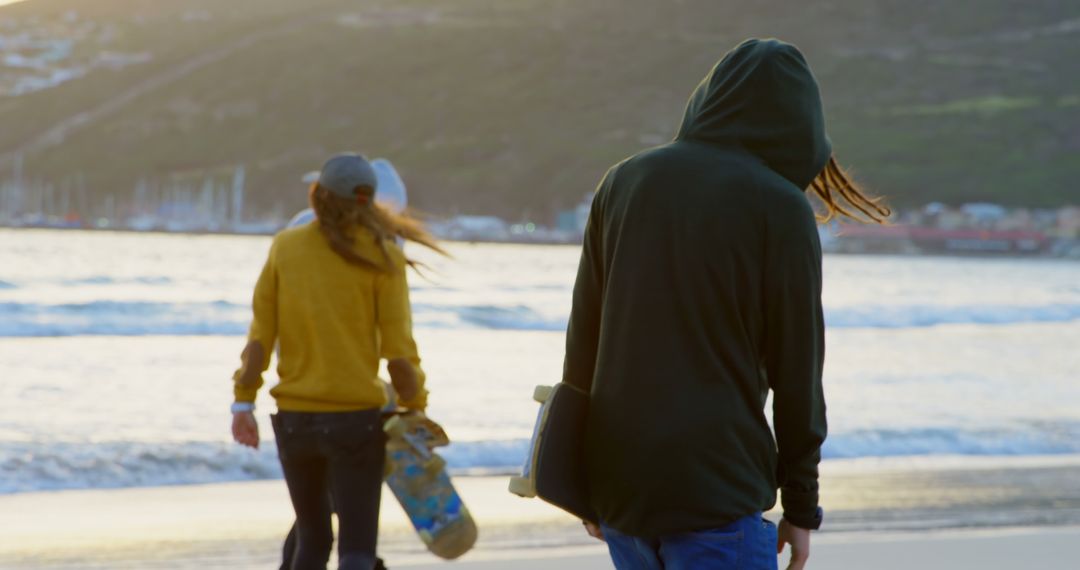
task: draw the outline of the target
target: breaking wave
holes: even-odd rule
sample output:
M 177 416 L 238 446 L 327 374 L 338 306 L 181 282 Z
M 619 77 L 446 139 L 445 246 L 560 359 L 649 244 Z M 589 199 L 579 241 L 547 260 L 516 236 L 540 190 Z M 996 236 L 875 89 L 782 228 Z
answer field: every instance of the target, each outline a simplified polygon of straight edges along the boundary
M 0 493 L 72 489 L 136 487 L 210 483 L 281 478 L 281 471 L 273 444 L 255 451 L 227 442 L 95 442 L 0 442 Z M 1005 429 L 950 429 L 946 428 L 861 430 L 830 435 L 823 448 L 824 459 L 915 456 L 1019 456 L 1080 454 L 1080 423 L 1034 423 Z M 524 439 L 457 442 L 441 450 L 452 472 L 458 475 L 514 473 L 520 468 L 528 451 L 529 440 Z
M 956 324 L 998 325 L 1034 323 L 1056 323 L 1080 320 L 1080 304 L 1052 304 L 1048 305 L 996 305 L 946 306 L 924 305 L 902 306 L 871 306 L 826 310 L 826 321 L 828 326 L 840 328 L 912 328 Z
M 252 316 L 248 305 L 226 301 L 175 303 L 150 301 L 126 301 L 100 300 L 83 303 L 46 304 L 42 303 L 0 302 L 0 337 L 83 336 L 105 335 L 128 336 L 162 335 L 175 336 L 211 335 L 244 335 Z M 958 306 L 913 305 L 909 306 L 873 306 L 826 309 L 826 323 L 831 328 L 862 328 L 885 329 L 920 328 L 947 325 L 1001 325 L 1035 323 L 1060 323 L 1080 320 L 1080 305 L 1073 304 L 1028 305 L 986 305 Z M 569 316 L 545 314 L 526 305 L 448 305 L 416 304 L 414 308 L 414 323 L 423 328 L 563 332 Z

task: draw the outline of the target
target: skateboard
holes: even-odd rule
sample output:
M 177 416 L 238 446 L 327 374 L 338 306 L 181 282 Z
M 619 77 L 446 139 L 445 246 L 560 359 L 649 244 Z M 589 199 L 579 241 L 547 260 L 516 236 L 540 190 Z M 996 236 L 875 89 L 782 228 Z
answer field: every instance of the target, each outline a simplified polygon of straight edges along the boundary
M 553 386 L 536 386 L 533 397 L 540 405 L 528 455 L 521 476 L 510 478 L 509 491 L 516 495 L 527 498 L 539 498 L 584 520 L 596 523 L 598 519 L 590 504 L 584 457 L 584 438 L 589 400 L 589 395 L 575 386 L 563 382 Z
M 387 471 L 386 482 L 405 512 L 420 538 L 431 553 L 443 559 L 455 559 L 469 551 L 477 540 L 478 530 L 474 520 L 455 489 L 446 471 L 445 461 L 433 449 L 449 444 L 449 439 L 442 427 L 421 413 L 400 412 L 390 415 L 383 426 L 387 436 Z

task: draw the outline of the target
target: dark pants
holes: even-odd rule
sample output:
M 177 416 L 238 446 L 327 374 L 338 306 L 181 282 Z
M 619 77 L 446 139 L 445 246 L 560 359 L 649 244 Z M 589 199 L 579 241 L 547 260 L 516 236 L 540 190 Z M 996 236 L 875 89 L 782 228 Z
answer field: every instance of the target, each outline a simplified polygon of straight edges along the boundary
M 279 570 L 290 570 L 292 566 L 292 561 L 295 555 L 297 544 L 297 528 L 295 522 L 290 529 L 283 544 L 282 563 Z M 385 563 L 382 559 L 377 557 L 374 565 L 373 570 L 387 570 Z
M 338 554 L 340 570 L 370 570 L 374 569 L 385 449 L 385 439 L 378 410 L 353 412 L 330 413 L 280 412 L 272 417 L 281 464 L 297 518 L 296 529 L 297 543 L 290 568 L 297 570 L 325 570 L 333 542 L 331 523 L 331 500 L 339 520 Z

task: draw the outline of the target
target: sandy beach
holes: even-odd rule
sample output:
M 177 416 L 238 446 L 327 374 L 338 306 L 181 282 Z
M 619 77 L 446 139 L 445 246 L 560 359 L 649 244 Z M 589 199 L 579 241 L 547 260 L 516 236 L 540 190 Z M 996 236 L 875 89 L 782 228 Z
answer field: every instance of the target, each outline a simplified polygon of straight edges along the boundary
M 987 531 L 958 531 L 893 534 L 825 534 L 816 539 L 809 568 L 899 570 L 924 569 L 977 570 L 1010 570 L 1022 568 L 1073 568 L 1072 563 L 1066 556 L 1067 550 L 1080 536 L 1080 526 L 1056 529 L 1010 529 Z M 493 570 L 507 568 L 518 570 L 536 570 L 556 567 L 562 570 L 588 570 L 613 568 L 604 551 L 596 552 L 595 546 L 575 552 L 569 549 L 525 557 L 523 552 L 513 552 L 505 556 L 467 562 L 457 567 L 475 570 Z M 432 570 L 446 566 L 437 564 L 401 565 L 416 570 Z
M 1080 538 L 1080 466 L 1075 458 L 983 465 L 964 460 L 949 468 L 857 463 L 826 466 L 822 492 L 831 515 L 828 529 L 815 536 L 812 568 L 862 569 L 867 568 L 1070 568 L 1066 555 Z M 224 484 L 0 495 L 0 568 L 87 569 L 136 568 L 276 568 L 280 541 L 293 518 L 284 485 L 281 480 Z M 455 567 L 473 569 L 558 567 L 564 570 L 610 568 L 603 545 L 587 537 L 573 518 L 539 501 L 519 499 L 506 493 L 506 477 L 457 477 L 457 485 L 481 526 L 481 542 Z M 424 551 L 391 495 L 384 496 L 380 550 L 391 567 L 434 568 L 445 565 Z

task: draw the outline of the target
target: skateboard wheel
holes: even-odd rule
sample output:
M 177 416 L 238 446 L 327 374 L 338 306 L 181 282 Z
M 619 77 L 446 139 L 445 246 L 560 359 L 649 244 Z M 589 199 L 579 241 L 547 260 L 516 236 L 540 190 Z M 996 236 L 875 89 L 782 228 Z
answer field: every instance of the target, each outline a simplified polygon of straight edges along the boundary
M 425 529 L 418 532 L 420 538 L 425 545 L 430 545 L 434 542 L 434 538 L 430 531 Z
M 394 416 L 388 420 L 384 425 L 384 430 L 390 438 L 398 438 L 404 435 L 407 429 L 405 421 L 399 416 Z
M 446 467 L 446 461 L 440 455 L 434 455 L 424 463 L 424 468 L 430 472 L 435 472 L 440 471 Z
M 536 493 L 535 486 L 531 480 L 523 477 L 511 477 L 509 483 L 509 491 L 514 494 L 524 498 L 536 498 Z
M 538 385 L 534 390 L 533 399 L 537 402 L 542 404 L 547 402 L 550 398 L 554 390 L 553 386 Z

